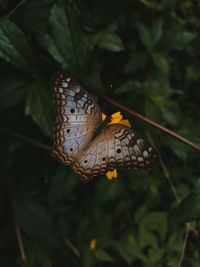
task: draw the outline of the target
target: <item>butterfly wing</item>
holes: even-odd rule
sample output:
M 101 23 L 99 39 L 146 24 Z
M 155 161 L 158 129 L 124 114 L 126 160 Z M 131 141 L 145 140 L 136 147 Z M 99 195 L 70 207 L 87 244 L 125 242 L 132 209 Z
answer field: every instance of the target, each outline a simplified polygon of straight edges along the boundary
M 97 126 L 101 120 L 101 111 L 97 104 L 83 87 L 79 83 L 72 79 L 65 73 L 60 72 L 54 76 L 51 85 L 55 106 L 56 120 L 54 132 L 54 144 L 52 149 L 52 153 L 57 159 L 63 163 L 68 164 L 72 162 L 88 143 L 91 139 L 94 131 Z
M 156 150 L 145 140 L 128 127 L 120 124 L 112 124 L 107 126 L 91 144 L 86 150 L 84 150 L 76 160 L 73 167 L 76 173 L 81 176 L 82 180 L 88 181 L 94 176 L 104 174 L 108 171 L 117 168 L 136 168 L 149 169 L 155 165 L 159 160 L 159 156 Z

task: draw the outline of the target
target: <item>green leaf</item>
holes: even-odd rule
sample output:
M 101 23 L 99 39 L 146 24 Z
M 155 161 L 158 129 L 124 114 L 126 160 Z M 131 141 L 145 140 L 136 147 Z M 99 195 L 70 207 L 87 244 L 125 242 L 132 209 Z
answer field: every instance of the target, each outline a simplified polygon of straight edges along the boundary
M 154 211 L 156 212 L 151 212 L 144 214 L 145 215 L 141 218 L 140 219 L 140 228 L 141 232 L 145 232 L 145 235 L 147 235 L 146 241 L 143 241 L 149 243 L 151 238 L 152 238 L 152 247 L 154 242 L 154 248 L 156 244 L 154 241 L 157 235 L 161 240 L 164 240 L 166 236 L 167 232 L 167 214 L 164 212 L 158 212 Z M 152 234 L 152 233 L 154 233 L 153 237 Z M 156 232 L 157 234 L 156 236 L 155 234 Z M 148 234 L 149 236 L 150 238 L 148 238 Z M 151 230 L 151 234 L 150 232 Z
M 64 0 L 59 0 L 52 8 L 50 17 L 49 21 L 50 25 L 50 29 L 49 33 L 44 35 L 40 37 L 41 44 L 46 48 L 56 61 L 57 61 L 61 64 L 63 68 L 69 69 L 74 72 L 77 73 L 84 70 L 87 59 L 87 55 L 89 47 L 87 37 L 83 32 L 80 26 L 79 15 L 79 11 L 76 2 L 70 1 L 67 5 Z
M 36 59 L 31 46 L 30 42 L 23 32 L 18 28 L 15 24 L 8 20 L 1 20 L 0 23 L 0 56 L 8 62 L 21 69 L 26 72 L 32 73 L 38 71 L 38 67 L 36 63 Z
M 177 123 L 177 119 L 176 115 L 173 111 L 169 110 L 164 107 L 162 109 L 162 114 L 164 119 L 169 123 L 173 125 L 176 125 Z
M 155 65 L 160 71 L 162 74 L 167 75 L 168 73 L 168 63 L 165 57 L 159 53 L 155 53 L 155 52 L 151 54 L 152 56 L 153 61 Z
M 38 0 L 33 0 L 31 1 L 27 1 L 17 9 L 12 18 L 16 24 L 22 27 L 22 29 L 25 29 L 36 34 L 40 34 L 44 33 L 47 29 L 48 25 L 48 19 L 51 7 L 52 7 L 53 1 L 51 0 L 42 0 L 44 1 Z M 37 15 L 37 20 L 36 18 Z
M 162 8 L 160 7 L 163 7 L 159 4 L 155 2 L 146 0 L 139 0 L 139 2 L 141 2 L 146 8 L 156 10 L 161 10 Z
M 135 85 L 133 81 L 126 81 L 126 82 L 121 84 L 120 86 L 115 89 L 115 93 L 117 94 L 124 93 L 133 92 L 135 88 L 134 89 Z
M 53 177 L 50 183 L 49 188 L 48 197 L 49 203 L 55 203 L 62 200 L 63 198 L 67 197 L 69 193 L 73 190 L 74 190 L 75 186 L 79 183 L 79 179 L 72 174 L 71 176 L 67 167 L 68 166 L 60 166 Z
M 141 52 L 133 52 L 131 56 L 129 57 L 128 62 L 125 68 L 125 73 L 128 74 L 132 72 L 134 72 L 140 69 L 144 69 L 145 65 L 147 61 L 148 56 L 147 53 Z
M 191 41 L 197 38 L 197 36 L 195 32 L 191 32 L 185 31 L 179 26 L 174 26 L 174 29 L 172 29 L 166 32 L 162 39 L 163 45 L 163 46 L 165 49 L 166 50 L 174 49 L 175 50 L 181 50 L 186 47 L 189 48 L 189 43 L 190 45 Z
M 100 260 L 103 261 L 110 262 L 114 262 L 114 258 L 105 250 L 101 248 L 97 248 L 94 252 L 95 257 Z
M 26 101 L 26 105 L 25 109 L 26 115 L 30 115 L 38 126 L 43 130 L 43 132 L 50 136 L 52 136 L 53 126 L 53 117 L 54 119 L 53 112 L 53 101 L 49 94 L 47 93 L 48 91 L 48 86 L 42 81 L 38 79 L 37 81 L 33 81 L 33 82 L 30 86 Z
M 97 34 L 97 44 L 100 48 L 108 50 L 114 52 L 118 52 L 123 50 L 124 48 L 123 42 L 122 41 L 116 34 L 104 31 Z
M 182 223 L 183 223 L 195 220 L 199 220 L 200 218 L 200 179 L 199 179 L 195 187 L 181 202 L 173 211 L 172 214 L 173 214 L 173 218 L 177 224 Z
M 0 89 L 1 87 L 0 96 L 0 106 L 2 109 L 9 108 L 10 108 L 18 104 L 24 100 L 27 93 L 27 90 L 28 82 L 22 79 L 22 77 L 20 77 L 17 75 L 11 75 L 8 77 L 2 78 L 2 80 L 0 82 Z
M 51 221 L 51 219 L 47 212 L 47 211 L 43 205 L 36 202 L 30 201 L 25 201 L 22 203 L 17 203 L 14 208 L 16 221 L 20 228 L 33 240 L 37 240 L 42 243 L 48 246 L 53 247 L 58 247 L 60 243 L 59 239 L 54 226 Z
M 155 44 L 159 41 L 162 35 L 163 29 L 163 21 L 160 19 L 158 19 L 154 21 L 152 26 L 151 29 L 151 34 L 154 45 Z
M 145 47 L 148 49 L 146 50 L 152 51 L 153 47 L 153 44 L 151 35 L 149 31 L 146 26 L 140 23 L 140 24 L 137 25 L 137 29 L 139 33 L 140 39 Z
M 130 244 L 126 238 L 123 238 L 123 239 L 119 241 L 114 243 L 113 246 L 114 248 L 125 261 L 126 262 L 129 264 L 131 264 L 134 258 L 135 258 L 135 254 L 137 254 L 137 247 L 135 251 L 134 250 L 135 247 Z
M 185 31 L 181 31 L 183 32 L 179 31 L 181 32 L 176 33 L 174 37 L 174 41 L 176 45 L 177 48 L 181 48 L 188 44 L 189 43 L 195 38 L 195 34 L 191 32 Z

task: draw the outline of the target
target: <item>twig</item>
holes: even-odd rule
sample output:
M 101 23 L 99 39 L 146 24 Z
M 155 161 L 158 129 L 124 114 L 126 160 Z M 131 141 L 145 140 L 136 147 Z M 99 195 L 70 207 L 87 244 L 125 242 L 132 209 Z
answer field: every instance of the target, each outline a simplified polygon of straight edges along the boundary
M 196 144 L 193 143 L 187 139 L 163 126 L 155 122 L 140 114 L 134 111 L 128 107 L 121 104 L 115 100 L 107 96 L 97 93 L 95 93 L 107 101 L 111 103 L 116 106 L 117 106 L 121 109 L 124 110 L 132 115 L 149 124 L 173 137 L 179 141 L 180 141 L 197 150 L 200 151 L 200 146 Z
M 17 133 L 13 132 L 12 131 L 5 128 L 0 127 L 0 131 L 2 131 L 2 132 L 10 134 L 16 137 L 26 141 L 32 144 L 34 144 L 34 145 L 44 149 L 48 151 L 52 150 L 51 149 L 50 147 L 44 144 L 39 142 L 40 141 L 36 141 L 30 138 Z
M 160 163 L 163 170 L 165 176 L 170 186 L 170 187 L 175 199 L 176 199 L 177 205 L 180 203 L 180 199 L 178 195 L 175 187 L 172 181 L 169 173 L 161 157 L 160 158 Z
M 162 159 L 161 155 L 159 155 L 160 157 L 160 163 L 166 179 L 167 179 L 168 182 L 170 186 L 172 192 L 176 201 L 177 205 L 180 203 L 180 199 L 177 192 L 175 187 L 172 181 L 169 173 L 166 166 L 165 165 Z M 150 144 L 151 142 L 153 146 L 154 144 L 154 143 L 152 138 L 150 134 L 148 133 L 146 133 L 150 141 Z
M 11 10 L 8 14 L 1 18 L 7 19 L 11 17 L 21 5 L 22 5 L 28 0 L 23 0 L 21 1 L 12 9 Z
M 18 225 L 18 224 L 15 225 L 16 231 L 16 235 L 17 239 L 20 252 L 21 259 L 24 263 L 26 260 L 26 256 L 23 243 L 21 235 L 20 229 Z
M 188 222 L 186 225 L 186 230 L 185 234 L 182 248 L 181 253 L 180 259 L 179 260 L 178 267 L 181 267 L 182 266 L 183 258 L 184 260 L 185 251 L 187 243 L 189 233 L 190 229 L 190 225 Z
M 65 243 L 70 250 L 79 258 L 81 258 L 81 256 L 79 252 L 69 240 L 68 238 L 64 236 L 64 239 Z

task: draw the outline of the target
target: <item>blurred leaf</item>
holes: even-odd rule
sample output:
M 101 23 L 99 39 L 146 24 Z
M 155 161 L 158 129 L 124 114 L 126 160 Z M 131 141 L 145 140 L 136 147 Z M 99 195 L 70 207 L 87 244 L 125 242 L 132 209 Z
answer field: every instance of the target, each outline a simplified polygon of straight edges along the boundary
M 50 203 L 55 203 L 62 200 L 65 196 L 66 198 L 69 192 L 70 193 L 75 187 L 79 181 L 78 177 L 76 177 L 73 175 L 69 175 L 69 171 L 68 171 L 66 166 L 59 166 L 59 167 L 52 180 L 51 181 L 49 190 L 48 195 L 48 199 Z
M 84 64 L 87 59 L 88 45 L 88 41 L 86 36 L 83 32 L 80 26 L 79 17 L 79 11 L 76 2 L 71 1 L 67 4 L 64 0 L 59 0 L 52 8 L 49 22 L 51 27 L 49 34 L 46 34 L 40 37 L 41 42 L 43 46 L 47 48 L 49 52 L 53 57 L 56 60 L 61 64 L 63 68 L 66 68 L 74 71 L 75 73 L 84 70 Z
M 152 231 L 152 233 L 153 233 L 157 232 L 160 239 L 164 240 L 167 233 L 167 216 L 165 212 L 149 212 L 149 213 L 144 215 L 140 220 L 140 226 L 141 231 L 144 231 L 144 228 Z M 151 238 L 155 239 L 155 235 L 154 237 L 151 237 L 148 241 L 149 243 Z M 152 243 L 151 243 L 152 245 L 154 244 Z M 150 233 L 145 233 L 148 234 Z
M 27 96 L 25 110 L 27 115 L 30 115 L 38 126 L 42 129 L 44 133 L 50 136 L 52 136 L 53 126 L 53 118 L 54 118 L 53 114 L 53 110 L 52 101 L 49 94 L 47 92 L 46 84 L 42 81 L 38 79 L 37 81 L 33 81 L 33 82 L 29 87 L 29 92 Z
M 175 43 L 177 48 L 181 48 L 188 44 L 190 42 L 195 38 L 195 34 L 187 31 L 181 31 L 183 32 L 179 32 L 174 36 L 174 40 L 173 40 Z
M 3 78 L 0 82 L 0 88 L 2 88 L 0 92 L 0 106 L 2 109 L 9 108 L 10 108 L 18 104 L 23 101 L 24 101 L 27 91 L 28 82 L 15 75 L 14 75 L 7 77 Z
M 151 247 L 157 248 L 157 240 L 155 235 L 151 232 L 145 229 L 144 230 L 141 226 L 141 229 L 139 237 L 139 243 L 138 245 L 143 248 L 149 245 L 151 245 Z
M 155 44 L 159 41 L 162 35 L 163 21 L 164 20 L 158 19 L 154 21 L 152 26 L 151 29 L 151 34 L 154 45 Z
M 169 110 L 167 110 L 164 106 L 162 110 L 163 116 L 163 118 L 169 123 L 173 125 L 176 125 L 177 123 L 177 121 L 176 114 Z
M 181 50 L 188 45 L 189 45 L 190 42 L 196 38 L 196 34 L 191 32 L 185 31 L 181 28 L 179 27 L 181 26 L 174 25 L 174 28 L 169 30 L 170 31 L 166 31 L 165 36 L 162 37 L 162 42 L 161 42 L 163 47 L 166 50 L 174 49 L 175 50 Z
M 96 191 L 95 198 L 96 196 L 96 201 L 100 203 L 104 203 L 110 200 L 114 200 L 115 199 L 121 195 L 123 194 L 123 190 L 124 190 L 122 181 L 119 179 L 114 180 L 110 185 L 110 181 L 105 177 L 100 177 L 102 178 L 98 185 L 97 189 L 96 187 Z M 119 177 L 119 174 L 118 175 Z
M 51 219 L 46 210 L 44 206 L 35 202 L 31 201 L 27 201 L 23 203 L 19 205 L 19 204 L 15 206 L 15 211 L 16 221 L 19 226 L 28 236 L 34 240 L 37 240 L 43 243 L 48 246 L 58 247 L 60 243 L 58 236 L 54 227 L 51 221 Z
M 147 8 L 149 8 L 157 10 L 157 9 L 160 10 L 161 9 L 161 5 L 152 1 L 153 2 L 146 0 L 138 0 Z
M 161 72 L 162 73 L 165 75 L 169 74 L 168 73 L 168 63 L 165 57 L 159 53 L 154 53 L 156 52 L 152 53 L 152 58 L 155 65 Z
M 134 53 L 129 57 L 125 70 L 125 72 L 126 74 L 134 72 L 138 70 L 138 69 L 142 69 L 144 68 L 147 61 L 147 53 L 141 52 L 134 52 L 136 53 L 132 52 Z
M 12 64 L 19 68 L 24 70 L 26 72 L 30 72 L 31 74 L 38 69 L 36 62 L 36 59 L 32 49 L 29 41 L 21 30 L 15 24 L 8 20 L 1 20 L 0 23 L 0 57 L 1 57 Z
M 14 22 L 23 28 L 37 34 L 41 34 L 47 30 L 48 24 L 48 19 L 50 11 L 50 9 L 53 3 L 53 0 L 42 0 L 44 1 L 37 0 L 33 0 L 31 1 L 27 1 L 18 9 L 16 11 L 13 15 L 13 18 Z M 36 18 L 37 15 L 37 20 Z
M 130 92 L 130 93 L 134 91 L 136 86 L 137 87 L 140 85 L 136 82 L 132 81 L 126 81 L 126 82 L 121 84 L 120 86 L 115 89 L 115 93 L 117 94 Z
M 181 202 L 173 211 L 173 218 L 176 223 L 183 223 L 195 220 L 199 220 L 200 216 L 200 181 L 199 179 L 195 187 Z
M 42 246 L 35 242 L 35 243 L 32 242 L 29 253 L 28 252 L 27 259 L 28 263 L 29 261 L 29 266 L 32 267 L 37 266 L 48 267 L 52 267 L 51 260 L 48 255 L 43 249 L 42 251 Z
M 97 248 L 94 252 L 95 257 L 100 260 L 103 261 L 110 262 L 114 262 L 114 261 L 113 257 L 110 256 L 108 252 L 105 252 L 107 251 L 101 248 Z
M 103 31 L 97 34 L 97 41 L 96 41 L 99 47 L 103 49 L 109 50 L 114 52 L 118 52 L 124 49 L 124 45 L 123 45 L 122 41 L 116 34 L 104 31 Z
M 145 25 L 144 25 L 140 23 L 140 24 L 137 25 L 137 29 L 139 33 L 140 38 L 142 42 L 147 49 L 148 51 L 152 51 L 153 47 L 153 44 L 151 36 L 148 30 Z
M 0 0 L 0 7 L 5 8 L 7 7 L 8 1 L 9 0 Z
M 174 140 L 170 140 L 169 143 L 170 141 L 170 146 L 172 150 L 178 157 L 184 161 L 187 161 L 188 157 L 187 151 L 187 147 L 182 143 L 178 142 Z
M 122 258 L 129 264 L 131 264 L 133 260 L 133 256 L 131 252 L 130 254 L 130 249 L 127 249 L 127 245 L 126 247 L 123 241 L 123 244 L 122 242 L 118 242 L 114 244 L 114 247 Z

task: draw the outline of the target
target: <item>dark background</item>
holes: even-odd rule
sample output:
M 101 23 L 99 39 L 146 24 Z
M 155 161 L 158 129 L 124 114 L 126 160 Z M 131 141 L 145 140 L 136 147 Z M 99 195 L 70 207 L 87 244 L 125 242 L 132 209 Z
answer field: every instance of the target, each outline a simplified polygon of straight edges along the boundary
M 94 178 L 89 184 L 83 185 L 68 166 L 63 166 L 52 158 L 48 149 L 52 144 L 54 117 L 54 108 L 49 85 L 52 74 L 57 70 L 64 69 L 79 81 L 87 85 L 93 94 L 99 92 L 117 100 L 123 104 L 182 135 L 195 143 L 200 143 L 200 87 L 200 18 L 200 2 L 189 0 L 135 0 L 105 0 L 61 1 L 49 0 L 16 1 L 0 0 L 0 197 L 0 266 L 58 267 L 63 266 L 128 266 L 147 267 L 200 266 L 199 215 L 200 188 L 198 181 L 200 171 L 199 152 L 147 124 L 122 111 L 125 117 L 129 119 L 134 129 L 154 143 L 162 157 L 163 164 L 149 172 L 138 170 L 127 170 L 119 171 L 117 179 L 110 181 L 104 176 Z M 119 109 L 100 98 L 96 98 L 105 113 L 111 114 Z M 177 201 L 185 200 L 177 207 Z

